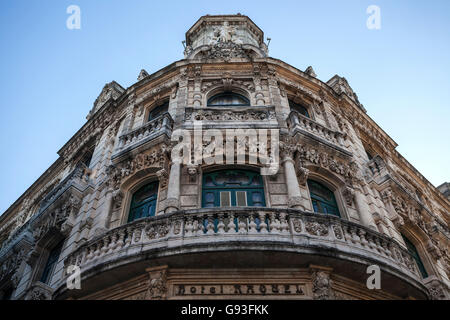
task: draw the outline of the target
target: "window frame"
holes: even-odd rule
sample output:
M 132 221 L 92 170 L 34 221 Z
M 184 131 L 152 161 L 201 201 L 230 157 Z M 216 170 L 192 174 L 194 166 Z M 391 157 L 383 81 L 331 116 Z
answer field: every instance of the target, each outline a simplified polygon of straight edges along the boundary
M 147 111 L 146 117 L 144 118 L 146 123 L 150 122 L 158 118 L 168 111 L 170 106 L 170 100 L 168 99 L 161 101 L 152 105 L 152 107 L 148 108 Z M 164 108 L 164 110 L 161 110 L 157 113 L 160 113 L 156 116 L 152 116 L 152 113 L 162 108 Z
M 343 218 L 343 211 L 339 204 L 338 197 L 335 190 L 329 187 L 321 181 L 313 178 L 307 180 L 308 193 L 309 193 L 312 211 L 315 213 L 324 214 L 334 216 L 339 218 Z M 332 196 L 333 200 L 333 204 L 329 201 L 327 201 L 319 195 L 312 192 L 312 184 L 316 184 L 320 187 L 326 189 L 324 190 L 329 191 Z M 322 209 L 322 211 L 316 209 L 315 201 L 319 205 L 318 209 L 321 209 L 323 204 L 325 204 L 325 209 L 329 207 L 337 210 L 337 214 L 329 212 L 324 212 L 327 210 Z
M 126 223 L 130 223 L 142 219 L 156 216 L 158 211 L 158 204 L 160 188 L 160 184 L 158 180 L 154 180 L 152 181 L 148 181 L 136 187 L 134 191 L 130 192 L 130 202 L 127 213 L 126 218 Z M 146 188 L 148 188 L 153 185 L 157 185 L 155 186 L 156 192 L 149 197 L 134 206 L 133 202 L 136 194 Z M 146 206 L 150 206 L 147 210 L 153 207 L 153 214 L 138 217 L 137 219 L 134 214 L 132 219 L 132 210 L 135 210 L 139 208 L 145 207 Z
M 42 259 L 42 262 L 38 278 L 37 277 L 38 281 L 47 285 L 50 286 L 53 275 L 62 253 L 66 239 L 63 239 L 57 243 L 57 244 L 46 250 L 45 259 Z M 53 258 L 52 264 L 49 266 L 49 261 Z
M 220 169 L 204 173 L 201 182 L 201 208 L 222 208 L 220 197 L 220 193 L 229 191 L 231 196 L 230 207 L 237 208 L 241 208 L 258 207 L 263 208 L 267 207 L 266 192 L 265 181 L 261 175 L 253 170 L 232 168 L 228 169 Z M 238 174 L 250 175 L 250 181 L 248 185 L 240 186 L 228 186 L 224 185 L 210 186 L 206 186 L 206 179 L 211 176 L 218 175 L 221 174 L 229 175 Z M 238 206 L 237 197 L 237 192 L 244 191 L 246 192 L 246 206 Z M 259 180 L 257 186 L 251 186 L 256 176 Z M 259 194 L 261 198 L 258 202 L 253 199 L 255 194 Z M 213 194 L 213 201 L 208 201 L 208 194 Z M 255 203 L 259 204 L 261 205 L 255 205 Z
M 214 94 L 209 99 L 208 97 L 206 104 L 207 107 L 249 107 L 251 106 L 251 102 L 249 98 L 242 94 L 232 91 L 225 91 Z M 211 102 L 213 100 L 222 97 L 226 97 L 224 96 L 229 96 L 233 97 L 234 96 L 239 98 L 246 102 L 245 103 L 237 104 L 228 104 L 212 105 Z
M 408 251 L 413 258 L 419 271 L 422 278 L 423 279 L 430 277 L 428 272 L 417 248 L 411 240 L 402 233 L 401 234 L 402 238 L 405 244 Z
M 303 104 L 297 103 L 291 99 L 288 99 L 288 102 L 289 108 L 291 112 L 294 111 L 301 114 L 301 115 L 306 117 L 309 119 L 314 120 L 312 116 L 312 113 L 308 107 Z M 304 109 L 304 110 L 306 113 L 306 115 L 298 109 L 299 108 Z

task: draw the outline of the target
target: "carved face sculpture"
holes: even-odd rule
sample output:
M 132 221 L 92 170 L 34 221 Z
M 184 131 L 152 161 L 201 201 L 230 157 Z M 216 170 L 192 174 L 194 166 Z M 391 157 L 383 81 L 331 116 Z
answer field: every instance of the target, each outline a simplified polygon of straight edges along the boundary
M 187 169 L 188 174 L 191 176 L 193 176 L 197 174 L 197 169 L 193 167 L 191 167 Z

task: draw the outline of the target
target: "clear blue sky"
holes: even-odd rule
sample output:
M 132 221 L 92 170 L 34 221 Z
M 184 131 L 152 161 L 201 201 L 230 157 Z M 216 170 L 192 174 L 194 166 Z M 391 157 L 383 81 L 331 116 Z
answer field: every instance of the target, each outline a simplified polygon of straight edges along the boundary
M 56 153 L 85 122 L 85 117 L 106 82 L 115 80 L 125 87 L 133 85 L 142 67 L 151 73 L 183 57 L 182 41 L 187 30 L 201 16 L 207 14 L 234 14 L 239 12 L 248 16 L 271 38 L 270 55 L 303 70 L 311 64 L 321 80 L 326 81 L 335 74 L 346 77 L 373 119 L 399 144 L 398 150 L 426 177 L 436 186 L 450 179 L 450 128 L 450 1 L 381 1 L 377 0 L 341 1 L 247 1 L 240 0 L 212 1 L 62 0 L 2 0 L 0 6 L 0 62 L 1 114 L 0 139 L 2 176 L 0 180 L 0 215 L 58 158 Z M 66 8 L 73 3 L 81 8 L 81 30 L 67 30 L 66 25 Z M 381 30 L 366 29 L 367 7 L 373 4 L 381 7 Z

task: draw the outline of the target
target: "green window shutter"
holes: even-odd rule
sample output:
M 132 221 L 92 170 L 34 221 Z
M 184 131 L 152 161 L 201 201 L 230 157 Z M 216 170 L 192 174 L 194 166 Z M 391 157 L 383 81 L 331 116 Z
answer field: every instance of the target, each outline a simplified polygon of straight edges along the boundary
M 257 172 L 235 169 L 237 170 L 220 170 L 204 174 L 202 182 L 202 207 L 224 207 L 228 206 L 237 207 L 254 207 L 265 207 L 266 205 L 265 201 L 263 181 L 261 176 Z
M 427 278 L 428 276 L 428 274 L 422 261 L 416 248 L 412 242 L 402 234 L 402 237 L 407 247 L 408 251 L 412 256 L 416 263 L 423 278 Z
M 64 242 L 65 241 L 61 241 L 60 243 L 53 248 L 50 252 L 43 270 L 40 280 L 40 282 L 47 284 L 49 284 L 52 275 L 59 258 Z
M 322 184 L 313 180 L 308 180 L 308 185 L 314 212 L 327 214 L 334 215 L 340 217 L 340 213 L 334 193 L 332 191 Z
M 134 193 L 132 198 L 128 220 L 129 223 L 138 219 L 155 216 L 156 212 L 156 207 L 158 191 L 159 182 L 153 182 L 144 186 Z

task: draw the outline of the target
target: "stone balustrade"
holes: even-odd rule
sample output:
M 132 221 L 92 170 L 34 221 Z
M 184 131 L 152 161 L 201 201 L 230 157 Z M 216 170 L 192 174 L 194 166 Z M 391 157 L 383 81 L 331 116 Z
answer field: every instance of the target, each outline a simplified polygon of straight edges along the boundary
M 204 250 L 227 250 L 227 243 L 239 243 L 239 249 L 256 244 L 262 251 L 267 246 L 277 244 L 277 250 L 302 253 L 317 249 L 329 253 L 334 257 L 339 255 L 344 259 L 366 259 L 396 272 L 420 282 L 420 276 L 412 256 L 395 241 L 375 231 L 357 224 L 329 215 L 302 212 L 298 210 L 286 209 L 252 208 L 239 208 L 231 210 L 211 208 L 198 210 L 178 211 L 170 214 L 138 220 L 111 230 L 99 237 L 82 245 L 66 258 L 65 265 L 78 265 L 84 274 L 90 270 L 96 270 L 103 265 L 110 267 L 117 261 L 129 258 L 135 260 L 138 255 L 153 252 L 165 252 L 175 249 L 176 254 L 198 251 L 203 246 Z
M 119 143 L 117 148 L 116 153 L 122 152 L 126 150 L 132 149 L 152 139 L 161 134 L 166 133 L 169 135 L 171 134 L 173 126 L 173 121 L 169 113 L 164 113 L 164 114 L 146 123 L 142 126 L 123 135 L 119 137 Z
M 303 133 L 306 133 L 315 137 L 319 138 L 342 148 L 345 148 L 344 142 L 346 138 L 344 134 L 340 132 L 329 129 L 325 126 L 309 118 L 294 110 L 290 114 L 287 120 L 289 129 L 292 130 L 298 130 Z

